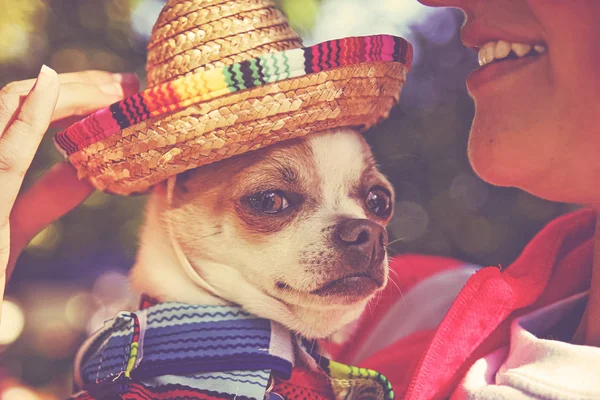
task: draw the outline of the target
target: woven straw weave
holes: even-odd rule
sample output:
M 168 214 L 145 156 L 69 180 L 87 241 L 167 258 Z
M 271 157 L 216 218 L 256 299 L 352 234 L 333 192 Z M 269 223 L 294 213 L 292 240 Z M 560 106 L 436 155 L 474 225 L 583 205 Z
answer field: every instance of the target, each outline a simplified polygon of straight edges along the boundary
M 301 38 L 289 26 L 286 18 L 269 1 L 261 0 L 229 1 L 197 1 L 169 2 L 163 10 L 154 28 L 148 48 L 147 72 L 149 86 L 153 86 L 179 77 L 204 70 L 247 60 L 272 51 L 279 51 L 302 47 Z
M 288 139 L 336 127 L 354 127 L 365 130 L 385 117 L 398 100 L 409 66 L 398 62 L 367 62 L 323 71 L 251 88 L 192 105 L 183 110 L 145 120 L 90 145 L 70 155 L 69 160 L 76 168 L 80 176 L 88 178 L 98 189 L 124 195 L 145 191 L 151 186 L 175 174 Z M 269 0 L 170 0 L 164 8 L 154 28 L 149 45 L 147 69 L 149 87 L 203 71 L 234 64 L 269 53 L 303 47 L 301 39 L 289 26 L 285 18 Z

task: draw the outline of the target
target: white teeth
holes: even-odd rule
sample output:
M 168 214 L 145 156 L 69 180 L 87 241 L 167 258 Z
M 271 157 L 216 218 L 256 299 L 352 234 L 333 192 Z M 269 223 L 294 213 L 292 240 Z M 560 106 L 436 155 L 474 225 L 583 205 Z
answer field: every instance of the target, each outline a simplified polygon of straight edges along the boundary
M 479 65 L 482 66 L 489 64 L 495 60 L 499 60 L 508 57 L 511 51 L 518 57 L 522 57 L 530 53 L 532 49 L 539 54 L 546 52 L 546 47 L 542 45 L 534 45 L 519 43 L 512 43 L 502 40 L 485 43 L 480 49 L 478 53 L 478 57 Z
M 532 47 L 532 46 L 527 44 L 513 43 L 511 46 L 512 50 L 514 51 L 517 56 L 521 57 L 525 55 L 531 51 Z
M 484 53 L 483 48 L 478 51 L 478 62 L 480 66 L 482 66 L 486 65 L 486 61 L 484 57 Z
M 480 65 L 483 65 L 491 63 L 494 59 L 495 51 L 495 44 L 492 42 L 488 42 L 490 43 L 486 43 L 480 51 L 478 56 Z
M 501 59 L 507 57 L 511 50 L 511 44 L 506 41 L 502 40 L 501 40 L 497 42 L 495 49 L 495 58 L 497 59 Z

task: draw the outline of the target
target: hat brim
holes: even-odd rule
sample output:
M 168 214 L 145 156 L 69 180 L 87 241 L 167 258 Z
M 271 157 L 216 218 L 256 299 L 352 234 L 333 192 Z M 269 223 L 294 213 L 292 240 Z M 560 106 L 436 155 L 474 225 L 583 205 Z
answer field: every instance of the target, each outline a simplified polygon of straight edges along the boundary
M 353 127 L 364 131 L 387 116 L 398 99 L 412 60 L 412 47 L 405 39 L 388 35 L 378 35 L 335 40 L 308 47 L 267 54 L 258 58 L 194 74 L 148 89 L 89 116 L 56 135 L 55 143 L 77 170 L 80 178 L 88 178 L 97 189 L 123 195 L 146 191 L 150 186 L 181 172 L 312 132 L 343 127 Z

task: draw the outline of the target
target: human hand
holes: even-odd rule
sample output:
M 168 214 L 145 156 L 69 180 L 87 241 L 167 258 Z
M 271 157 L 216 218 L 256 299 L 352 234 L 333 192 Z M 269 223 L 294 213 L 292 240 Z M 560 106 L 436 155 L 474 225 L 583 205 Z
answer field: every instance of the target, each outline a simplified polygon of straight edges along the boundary
M 5 285 L 23 248 L 42 229 L 75 207 L 92 193 L 93 189 L 88 182 L 79 180 L 74 169 L 66 162 L 58 164 L 52 168 L 29 189 L 25 193 L 18 195 L 25 176 L 44 134 L 52 123 L 62 122 L 86 115 L 138 92 L 140 84 L 134 74 L 115 74 L 99 71 L 87 71 L 57 75 L 54 70 L 43 66 L 37 79 L 28 80 L 10 83 L 0 90 L 0 305 L 4 295 Z

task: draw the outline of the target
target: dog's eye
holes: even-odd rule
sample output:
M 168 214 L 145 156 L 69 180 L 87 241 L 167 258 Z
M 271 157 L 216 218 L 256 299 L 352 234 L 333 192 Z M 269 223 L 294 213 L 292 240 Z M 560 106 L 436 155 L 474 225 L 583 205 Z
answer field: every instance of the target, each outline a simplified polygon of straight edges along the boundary
M 369 192 L 365 201 L 367 208 L 372 212 L 378 217 L 382 218 L 386 218 L 390 215 L 392 206 L 391 201 L 391 197 L 389 193 L 384 189 L 380 187 L 373 187 Z
M 249 203 L 251 207 L 258 211 L 268 214 L 275 214 L 283 211 L 289 207 L 289 202 L 287 198 L 281 192 L 277 191 L 265 191 L 253 195 L 248 198 Z

